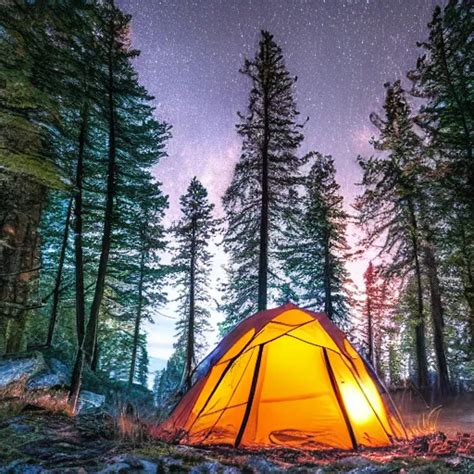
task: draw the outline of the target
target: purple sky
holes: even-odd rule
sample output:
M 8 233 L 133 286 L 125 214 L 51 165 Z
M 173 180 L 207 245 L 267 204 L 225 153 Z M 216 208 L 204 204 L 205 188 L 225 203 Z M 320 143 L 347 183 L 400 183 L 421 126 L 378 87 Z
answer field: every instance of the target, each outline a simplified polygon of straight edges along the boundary
M 337 176 L 348 207 L 358 190 L 355 184 L 360 176 L 356 161 L 357 154 L 369 154 L 371 149 L 367 142 L 373 132 L 367 116 L 373 111 L 379 111 L 383 100 L 385 82 L 403 78 L 408 70 L 414 67 L 419 51 L 415 43 L 426 38 L 426 27 L 436 2 L 432 0 L 240 0 L 117 0 L 118 5 L 132 15 L 132 44 L 142 52 L 136 63 L 141 82 L 156 99 L 157 117 L 168 121 L 173 127 L 173 137 L 168 146 L 169 157 L 163 160 L 156 169 L 156 175 L 164 184 L 163 189 L 170 197 L 169 219 L 177 218 L 179 209 L 178 198 L 185 190 L 191 178 L 196 175 L 209 190 L 210 196 L 220 212 L 220 198 L 229 183 L 234 164 L 239 154 L 240 141 L 235 129 L 238 111 L 245 111 L 249 89 L 248 79 L 238 72 L 244 57 L 254 57 L 261 28 L 269 30 L 283 49 L 288 70 L 297 77 L 297 102 L 302 118 L 310 117 L 304 132 L 305 140 L 301 153 L 313 149 L 335 157 Z M 161 318 L 149 333 L 151 355 L 161 357 L 171 353 L 173 320 Z M 355 280 L 359 280 L 361 265 L 353 264 L 351 271 Z M 170 315 L 173 310 L 163 310 Z

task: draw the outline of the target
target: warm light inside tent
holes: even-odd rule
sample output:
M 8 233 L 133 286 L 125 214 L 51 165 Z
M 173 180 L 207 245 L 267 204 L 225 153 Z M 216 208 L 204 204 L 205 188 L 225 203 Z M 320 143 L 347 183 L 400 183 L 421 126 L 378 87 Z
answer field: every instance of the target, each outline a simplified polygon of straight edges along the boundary
M 351 420 L 356 423 L 360 424 L 364 424 L 374 416 L 374 413 L 367 401 L 360 388 L 355 384 L 347 383 L 343 383 L 340 387 L 343 400 Z
M 229 334 L 206 360 L 206 370 L 179 404 L 169 419 L 160 427 L 162 436 L 174 440 L 179 436 L 183 443 L 262 447 L 283 446 L 312 449 L 342 448 L 349 449 L 359 446 L 386 446 L 401 433 L 400 426 L 387 409 L 376 385 L 364 362 L 342 333 L 325 315 L 302 310 L 291 304 L 279 308 L 258 313 L 244 321 Z

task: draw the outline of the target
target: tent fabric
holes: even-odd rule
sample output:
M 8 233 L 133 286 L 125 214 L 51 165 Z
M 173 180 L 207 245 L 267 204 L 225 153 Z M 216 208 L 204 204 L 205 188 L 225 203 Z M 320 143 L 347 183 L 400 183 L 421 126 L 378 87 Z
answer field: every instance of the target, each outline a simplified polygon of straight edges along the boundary
M 389 400 L 370 369 L 341 331 L 324 314 L 301 309 L 291 303 L 277 308 L 259 312 L 238 324 L 197 368 L 195 383 L 178 404 L 169 418 L 159 426 L 156 434 L 163 439 L 198 445 L 215 444 L 239 447 L 268 447 L 283 446 L 307 449 L 355 449 L 360 446 L 372 447 L 387 446 L 396 438 L 406 437 L 401 419 L 389 409 Z

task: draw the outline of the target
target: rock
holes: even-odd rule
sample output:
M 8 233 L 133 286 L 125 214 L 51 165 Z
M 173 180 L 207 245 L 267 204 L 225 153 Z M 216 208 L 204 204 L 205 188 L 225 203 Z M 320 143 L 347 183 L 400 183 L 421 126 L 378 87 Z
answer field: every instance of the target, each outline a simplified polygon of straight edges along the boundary
M 290 474 L 323 474 L 326 472 L 323 468 L 317 467 L 310 467 L 307 466 L 303 467 L 296 467 L 290 468 L 286 471 L 284 472 L 288 472 Z
M 88 472 L 85 468 L 81 467 L 73 467 L 71 468 L 65 468 L 53 469 L 49 471 L 48 472 L 48 473 L 53 474 L 88 474 Z
M 11 384 L 19 381 L 24 378 L 28 379 L 46 368 L 43 357 L 39 352 L 33 356 L 25 358 L 11 358 L 0 361 L 0 390 L 4 389 Z
M 235 467 L 222 465 L 218 462 L 205 462 L 194 467 L 190 470 L 190 474 L 240 474 L 241 470 Z
M 179 473 L 185 472 L 185 469 L 183 465 L 183 460 L 174 458 L 168 456 L 164 456 L 159 459 L 157 468 L 157 472 L 164 474 Z
M 380 472 L 380 466 L 375 465 L 368 459 L 364 457 L 360 456 L 350 456 L 340 460 L 340 464 L 343 468 L 345 472 L 352 474 L 374 474 Z
M 157 465 L 149 461 L 145 460 L 141 460 L 143 471 L 141 472 L 148 474 L 155 474 L 158 472 L 158 468 Z
M 17 423 L 10 423 L 8 427 L 12 431 L 16 433 L 25 433 L 32 432 L 34 431 L 34 427 L 30 425 Z
M 87 391 L 81 391 L 79 398 L 78 405 L 78 413 L 81 414 L 94 410 L 103 406 L 105 401 L 105 397 L 106 396 Z
M 61 378 L 67 381 L 69 380 L 70 376 L 70 371 L 68 367 L 63 363 L 57 359 L 52 359 L 48 362 L 52 372 L 56 374 Z
M 446 459 L 445 463 L 451 467 L 455 468 L 459 467 L 462 463 L 462 458 L 458 457 L 453 457 Z
M 103 469 L 97 472 L 99 473 L 96 474 L 101 474 L 120 473 L 125 473 L 130 472 L 130 468 L 131 468 L 128 464 L 121 462 L 117 463 L 116 463 L 109 465 Z
M 245 464 L 245 468 L 256 474 L 271 474 L 282 473 L 285 471 L 264 458 L 255 456 L 251 456 Z
M 348 472 L 347 470 L 348 474 L 375 474 L 380 473 L 380 466 L 370 465 L 367 466 L 353 469 L 349 471 Z
M 9 464 L 4 468 L 0 468 L 0 474 L 47 474 L 51 472 L 38 465 L 32 464 L 19 460 L 15 460 Z
M 57 359 L 51 359 L 49 363 L 49 369 L 40 372 L 29 378 L 25 388 L 28 390 L 37 390 L 68 386 L 69 380 L 69 372 L 67 366 Z
M 121 473 L 131 473 L 129 472 L 144 474 L 154 474 L 158 472 L 158 468 L 157 465 L 149 461 L 141 459 L 131 455 L 119 455 L 111 459 L 111 464 L 110 464 L 98 472 L 98 474 Z
M 54 373 L 43 373 L 34 376 L 27 381 L 26 388 L 27 390 L 31 390 L 50 389 L 50 388 L 66 386 L 68 382 L 58 374 Z

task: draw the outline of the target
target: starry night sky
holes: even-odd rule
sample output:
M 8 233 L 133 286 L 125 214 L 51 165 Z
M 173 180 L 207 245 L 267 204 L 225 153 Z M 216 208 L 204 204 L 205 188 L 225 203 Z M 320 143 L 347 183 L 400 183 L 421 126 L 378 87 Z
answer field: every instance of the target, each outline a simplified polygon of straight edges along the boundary
M 305 141 L 300 153 L 313 149 L 334 156 L 338 179 L 348 207 L 358 191 L 355 184 L 361 177 L 355 160 L 358 154 L 371 154 L 371 146 L 367 143 L 374 131 L 367 117 L 371 112 L 380 110 L 384 96 L 383 83 L 405 77 L 407 71 L 414 67 L 419 51 L 415 43 L 426 38 L 426 25 L 437 2 L 432 0 L 184 0 L 117 0 L 117 5 L 132 15 L 132 45 L 142 52 L 136 63 L 140 80 L 156 99 L 157 117 L 171 123 L 173 137 L 168 145 L 168 156 L 157 166 L 156 173 L 170 199 L 169 221 L 175 219 L 179 211 L 178 197 L 184 192 L 192 177 L 197 176 L 209 190 L 210 196 L 220 213 L 220 198 L 230 181 L 233 167 L 239 155 L 240 143 L 235 127 L 238 111 L 245 111 L 249 90 L 249 80 L 238 72 L 244 58 L 254 56 L 261 28 L 269 30 L 283 50 L 288 70 L 298 77 L 296 96 L 302 119 L 309 118 L 304 130 Z M 172 320 L 161 318 L 149 333 L 151 355 L 159 358 L 170 354 L 172 341 Z M 351 268 L 355 280 L 359 280 L 361 265 Z

